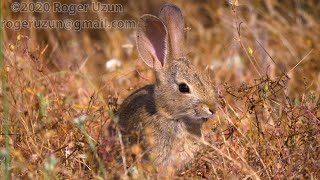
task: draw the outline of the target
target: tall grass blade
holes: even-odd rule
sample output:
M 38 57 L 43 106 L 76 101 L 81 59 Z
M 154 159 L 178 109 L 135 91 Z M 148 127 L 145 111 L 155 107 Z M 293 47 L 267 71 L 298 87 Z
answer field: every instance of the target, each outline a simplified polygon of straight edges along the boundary
M 9 110 L 8 105 L 6 90 L 6 83 L 5 68 L 3 60 L 3 45 L 1 41 L 0 48 L 0 69 L 2 85 L 2 95 L 3 115 L 3 119 L 4 121 L 3 126 L 3 130 L 5 138 L 5 150 L 6 152 L 4 153 L 5 159 L 5 167 L 4 169 L 5 179 L 9 179 L 10 173 L 9 169 L 10 163 L 10 156 L 9 137 L 9 131 L 8 124 L 9 126 L 8 114 Z M 0 31 L 0 39 L 3 40 L 3 30 L 1 26 Z M 0 9 L 0 22 L 3 22 L 2 11 L 2 7 Z M 0 0 L 0 5 L 2 6 L 2 1 Z

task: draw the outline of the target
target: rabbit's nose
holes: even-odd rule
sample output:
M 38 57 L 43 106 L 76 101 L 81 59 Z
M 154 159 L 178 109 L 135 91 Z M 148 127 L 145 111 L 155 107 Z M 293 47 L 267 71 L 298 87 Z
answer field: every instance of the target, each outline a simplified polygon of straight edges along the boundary
M 211 117 L 215 114 L 214 113 L 213 109 L 208 106 L 206 109 L 208 116 Z
M 213 115 L 214 113 L 214 111 L 209 108 L 209 112 Z
M 208 108 L 208 112 L 209 111 L 211 115 L 214 115 L 215 111 L 215 106 L 213 104 L 209 104 Z

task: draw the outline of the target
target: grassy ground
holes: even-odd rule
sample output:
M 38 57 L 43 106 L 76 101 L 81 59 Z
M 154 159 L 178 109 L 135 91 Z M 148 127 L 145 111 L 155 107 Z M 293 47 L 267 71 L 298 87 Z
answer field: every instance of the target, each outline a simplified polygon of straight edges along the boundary
M 236 178 L 265 179 L 320 179 L 320 173 L 320 47 L 319 43 L 320 33 L 320 3 L 316 1 L 243 1 L 189 1 L 170 1 L 181 8 L 186 18 L 187 43 L 189 55 L 195 65 L 208 72 L 215 83 L 220 105 L 216 116 L 207 123 L 204 128 L 206 142 L 193 162 L 176 176 L 180 177 L 216 179 Z M 1 134 L 0 139 L 1 177 L 5 177 L 7 172 L 14 179 L 80 179 L 118 178 L 128 176 L 135 178 L 150 178 L 157 176 L 152 167 L 142 165 L 137 157 L 141 154 L 139 147 L 122 147 L 121 134 L 112 119 L 114 112 L 125 97 L 138 88 L 153 82 L 152 70 L 147 68 L 138 56 L 134 41 L 135 37 L 134 28 L 87 29 L 79 31 L 47 28 L 28 28 L 17 31 L 5 27 L 1 41 L 3 49 L 2 55 L 4 64 L 0 74 L 5 78 L 6 87 L 2 86 L 0 94 Z M 109 1 L 104 3 L 114 3 L 123 5 L 123 12 L 86 12 L 69 15 L 65 13 L 36 13 L 26 12 L 14 13 L 10 11 L 11 1 L 1 2 L 3 19 L 8 21 L 27 20 L 57 20 L 62 19 L 87 20 L 105 17 L 109 20 L 136 20 L 145 13 L 157 14 L 160 5 L 165 1 Z M 118 59 L 122 64 L 115 70 L 107 70 L 105 63 L 111 59 Z M 11 159 L 8 171 L 4 162 L 9 154 Z M 128 163 L 134 161 L 127 169 L 122 162 Z M 9 123 L 6 129 L 6 114 Z M 9 148 L 5 146 L 7 140 Z

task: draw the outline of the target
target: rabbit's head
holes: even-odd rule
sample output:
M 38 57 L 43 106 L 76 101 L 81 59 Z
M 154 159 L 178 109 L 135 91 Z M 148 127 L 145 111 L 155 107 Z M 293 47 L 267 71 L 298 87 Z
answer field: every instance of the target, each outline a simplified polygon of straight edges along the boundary
M 210 82 L 208 77 L 198 70 L 191 63 L 184 51 L 184 19 L 180 10 L 176 5 L 163 5 L 160 10 L 159 17 L 147 14 L 142 16 L 138 24 L 137 37 L 137 45 L 140 56 L 145 63 L 156 71 L 155 100 L 157 111 L 170 119 L 176 119 L 191 120 L 199 123 L 203 122 L 212 116 L 215 110 L 215 95 L 213 86 Z

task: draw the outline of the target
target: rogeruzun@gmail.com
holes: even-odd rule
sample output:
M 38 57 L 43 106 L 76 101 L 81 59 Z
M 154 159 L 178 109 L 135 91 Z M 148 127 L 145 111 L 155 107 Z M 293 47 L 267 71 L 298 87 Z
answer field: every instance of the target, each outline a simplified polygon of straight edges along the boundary
M 102 19 L 92 20 L 74 20 L 70 19 L 58 20 L 14 20 L 16 21 L 10 20 L 0 20 L 0 28 L 4 29 L 2 28 L 10 29 L 15 31 L 19 31 L 23 29 L 28 29 L 32 28 L 41 29 L 62 29 L 69 30 L 80 31 L 84 29 L 123 29 L 136 28 L 136 22 L 133 20 L 114 20 L 110 21 L 106 18 L 100 18 Z

